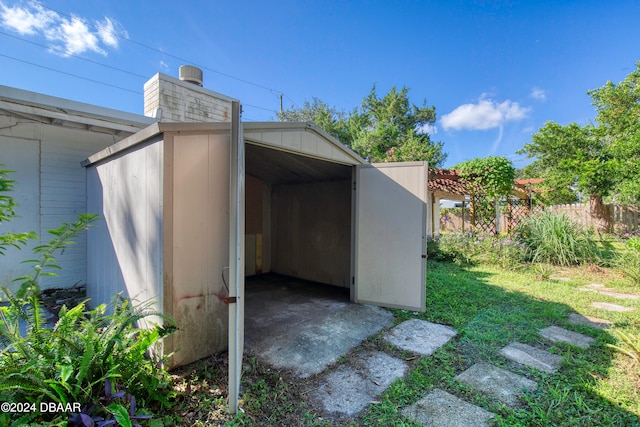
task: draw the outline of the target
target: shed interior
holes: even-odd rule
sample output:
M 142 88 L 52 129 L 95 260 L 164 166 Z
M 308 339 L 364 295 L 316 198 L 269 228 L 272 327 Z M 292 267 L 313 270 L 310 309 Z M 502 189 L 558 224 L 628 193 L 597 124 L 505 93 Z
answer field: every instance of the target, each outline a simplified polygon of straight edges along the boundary
M 247 142 L 245 163 L 246 189 L 245 202 L 245 276 L 251 276 L 266 273 L 276 273 L 287 276 L 331 285 L 349 288 L 351 261 L 351 242 L 352 202 L 351 198 L 352 166 L 318 159 Z

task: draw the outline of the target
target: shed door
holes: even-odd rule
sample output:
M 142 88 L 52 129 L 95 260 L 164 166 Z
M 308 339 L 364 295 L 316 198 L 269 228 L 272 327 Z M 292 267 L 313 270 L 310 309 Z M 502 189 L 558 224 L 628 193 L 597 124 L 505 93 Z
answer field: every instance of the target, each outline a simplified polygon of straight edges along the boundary
M 354 302 L 363 303 L 421 311 L 425 310 L 427 168 L 426 162 L 407 162 L 403 163 L 389 163 L 357 166 L 355 179 L 354 252 Z

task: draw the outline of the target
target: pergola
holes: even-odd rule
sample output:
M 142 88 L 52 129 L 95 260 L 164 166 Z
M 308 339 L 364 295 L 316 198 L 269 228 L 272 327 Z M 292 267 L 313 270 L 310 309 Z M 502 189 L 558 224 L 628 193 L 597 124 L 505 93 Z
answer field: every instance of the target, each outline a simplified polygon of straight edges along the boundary
M 470 226 L 474 228 L 480 226 L 474 214 L 475 198 L 480 197 L 476 190 L 476 197 L 472 197 L 472 191 L 461 179 L 459 171 L 453 169 L 431 168 L 429 172 L 429 179 L 428 186 L 430 198 L 430 221 L 428 225 L 429 235 L 433 237 L 440 235 L 440 203 L 441 199 L 462 201 L 463 214 L 462 219 L 462 226 L 464 230 L 464 220 L 465 202 L 468 198 L 471 207 Z M 517 223 L 530 214 L 532 207 L 532 196 L 536 191 L 533 187 L 544 179 L 520 179 L 514 181 L 512 197 L 507 198 L 507 206 L 506 231 L 511 230 Z

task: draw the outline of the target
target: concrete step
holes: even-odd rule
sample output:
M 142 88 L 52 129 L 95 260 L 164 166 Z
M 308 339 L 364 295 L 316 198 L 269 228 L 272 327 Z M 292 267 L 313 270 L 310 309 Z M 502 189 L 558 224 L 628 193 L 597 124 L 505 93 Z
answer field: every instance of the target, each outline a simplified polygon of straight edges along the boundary
M 552 326 L 539 330 L 540 335 L 553 342 L 565 342 L 585 349 L 589 347 L 594 340 L 593 338 L 556 326 Z
M 439 348 L 444 345 L 457 334 L 456 330 L 448 326 L 437 324 L 422 320 L 416 319 L 409 319 L 396 326 L 384 336 L 384 340 L 401 349 L 409 351 L 425 356 L 429 356 Z
M 405 417 L 410 419 L 415 422 L 428 427 L 487 427 L 494 418 L 494 414 L 444 391 L 436 388 L 426 396 L 412 405 L 403 409 L 401 414 Z
M 557 371 L 561 365 L 562 357 L 540 349 L 518 342 L 514 342 L 500 350 L 500 354 L 511 360 L 526 366 L 532 367 L 548 373 L 553 373 Z
M 355 415 L 375 400 L 380 394 L 384 392 L 391 383 L 406 373 L 408 366 L 406 362 L 379 351 L 364 352 L 356 359 L 325 374 L 320 381 L 322 385 L 316 390 L 310 394 L 310 398 L 320 407 L 324 409 L 323 416 L 338 418 Z
M 469 385 L 482 392 L 494 398 L 508 406 L 515 406 L 518 402 L 518 396 L 522 394 L 524 390 L 535 390 L 537 387 L 537 383 L 522 376 L 501 368 L 495 366 L 485 362 L 479 362 L 455 377 L 456 380 Z

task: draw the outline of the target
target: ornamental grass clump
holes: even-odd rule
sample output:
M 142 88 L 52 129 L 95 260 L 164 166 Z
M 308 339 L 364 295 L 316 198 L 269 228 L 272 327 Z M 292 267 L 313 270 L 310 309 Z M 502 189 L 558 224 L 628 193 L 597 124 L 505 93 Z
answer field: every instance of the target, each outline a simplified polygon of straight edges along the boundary
M 624 249 L 618 257 L 616 264 L 617 267 L 633 284 L 638 285 L 640 284 L 640 236 L 634 236 L 625 241 Z
M 518 228 L 519 239 L 527 246 L 527 256 L 531 262 L 538 263 L 538 262 L 564 266 L 577 265 L 592 262 L 597 259 L 597 252 L 595 242 L 588 231 L 572 221 L 564 214 L 545 210 L 541 214 L 532 216 Z

